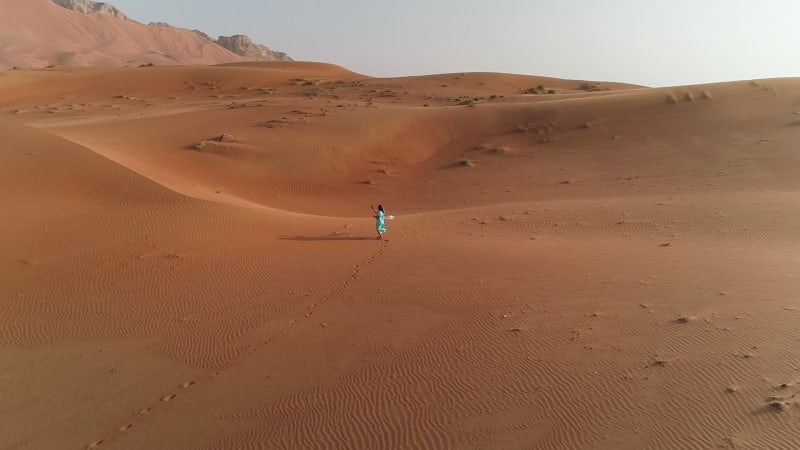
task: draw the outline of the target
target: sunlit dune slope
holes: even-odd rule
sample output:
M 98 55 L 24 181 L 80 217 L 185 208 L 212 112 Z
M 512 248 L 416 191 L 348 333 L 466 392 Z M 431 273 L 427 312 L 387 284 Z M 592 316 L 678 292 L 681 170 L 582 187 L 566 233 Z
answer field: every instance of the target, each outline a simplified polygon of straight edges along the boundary
M 797 80 L 790 79 L 654 89 L 498 74 L 461 74 L 393 79 L 368 78 L 335 66 L 306 63 L 263 63 L 203 68 L 159 68 L 122 71 L 84 71 L 9 73 L 0 79 L 0 90 L 9 93 L 3 107 L 17 118 L 66 136 L 183 193 L 207 195 L 223 186 L 227 197 L 290 210 L 296 198 L 325 193 L 327 205 L 304 202 L 318 212 L 352 214 L 359 209 L 347 207 L 353 194 L 362 202 L 371 197 L 388 198 L 410 210 L 444 207 L 453 202 L 474 205 L 503 198 L 495 193 L 504 183 L 513 185 L 516 199 L 568 196 L 629 194 L 639 188 L 638 178 L 657 178 L 677 189 L 702 188 L 706 176 L 714 176 L 715 183 L 744 186 L 762 183 L 785 188 L 789 177 L 762 178 L 758 172 L 737 169 L 754 158 L 771 170 L 787 171 L 783 158 L 793 159 L 792 138 Z M 544 93 L 526 93 L 542 84 Z M 403 198 L 393 197 L 393 192 L 408 192 Z M 43 102 L 46 95 L 59 101 Z M 436 189 L 437 196 L 422 195 Z M 449 80 L 448 88 L 436 87 Z

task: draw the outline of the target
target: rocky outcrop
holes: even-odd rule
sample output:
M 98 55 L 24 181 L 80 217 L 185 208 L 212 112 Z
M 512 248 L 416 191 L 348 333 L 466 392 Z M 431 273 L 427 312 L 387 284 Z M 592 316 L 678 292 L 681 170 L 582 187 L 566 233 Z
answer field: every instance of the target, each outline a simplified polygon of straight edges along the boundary
M 222 36 L 215 40 L 203 32 L 196 30 L 191 30 L 196 34 L 209 41 L 233 53 L 249 60 L 260 61 L 293 61 L 286 53 L 274 51 L 267 47 L 253 42 L 249 37 L 244 35 Z M 115 7 L 110 4 L 88 0 L 51 0 L 54 4 L 86 15 L 97 14 L 105 14 L 132 22 L 128 17 Z M 172 28 L 176 30 L 187 31 L 181 28 L 174 27 L 164 22 L 151 22 L 148 27 L 159 27 Z
M 235 35 L 231 36 L 221 36 L 214 42 L 234 53 L 251 60 L 260 61 L 293 61 L 286 53 L 274 51 L 263 45 L 253 43 L 249 37 L 244 35 Z
M 106 3 L 96 2 L 89 0 L 51 0 L 55 3 L 65 8 L 85 14 L 103 14 L 108 15 L 122 19 L 127 20 L 127 16 L 115 7 Z
M 203 32 L 199 30 L 191 30 L 195 33 L 210 41 L 215 42 L 210 36 Z

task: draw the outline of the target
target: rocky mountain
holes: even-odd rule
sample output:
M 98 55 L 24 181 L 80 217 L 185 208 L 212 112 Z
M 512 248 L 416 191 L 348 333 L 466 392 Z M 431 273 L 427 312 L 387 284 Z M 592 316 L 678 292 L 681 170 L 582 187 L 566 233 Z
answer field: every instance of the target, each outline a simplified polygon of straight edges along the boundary
M 128 17 L 114 6 L 101 2 L 96 2 L 89 0 L 51 0 L 58 5 L 71 10 L 85 14 L 91 14 L 95 13 L 108 15 L 122 19 L 128 19 Z
M 263 45 L 253 43 L 251 39 L 245 35 L 234 35 L 232 36 L 220 36 L 215 42 L 224 48 L 229 50 L 234 53 L 251 60 L 262 61 L 293 61 L 286 53 L 274 51 Z
M 62 7 L 50 0 L 0 0 L 0 69 L 21 68 L 44 68 L 49 66 L 102 67 L 151 65 L 212 65 L 247 61 L 244 57 L 237 55 L 206 39 L 188 30 L 174 27 L 151 27 L 133 20 L 123 18 L 112 7 L 77 0 L 69 4 L 85 13 Z
M 284 53 L 271 50 L 266 46 L 254 43 L 247 35 L 220 36 L 215 40 L 206 34 L 198 30 L 191 30 L 208 40 L 215 43 L 237 55 L 241 56 L 249 60 L 262 61 L 293 61 L 290 57 Z M 52 0 L 55 4 L 71 10 L 85 14 L 101 14 L 108 15 L 122 19 L 130 20 L 126 15 L 110 4 L 88 0 Z M 153 22 L 148 26 L 171 27 L 167 22 Z
M 292 61 L 294 60 L 285 53 L 275 51 L 263 45 L 253 43 L 251 39 L 245 35 L 220 36 L 215 40 L 205 33 L 199 30 L 191 30 L 194 32 L 206 39 L 207 39 L 238 55 L 242 56 L 250 60 L 259 61 Z

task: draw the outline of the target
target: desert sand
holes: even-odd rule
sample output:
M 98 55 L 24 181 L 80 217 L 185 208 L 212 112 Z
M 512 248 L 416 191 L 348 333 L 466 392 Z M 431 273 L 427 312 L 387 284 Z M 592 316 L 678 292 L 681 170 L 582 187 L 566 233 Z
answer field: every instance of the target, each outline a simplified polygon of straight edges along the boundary
M 0 400 L 0 449 L 297 449 L 556 449 L 799 448 L 800 337 L 800 226 L 799 79 L 775 79 L 656 89 L 629 85 L 486 73 L 462 73 L 390 79 L 369 78 L 330 64 L 265 63 L 210 66 L 0 71 Z M 376 240 L 370 205 L 381 203 L 393 216 L 385 241 Z

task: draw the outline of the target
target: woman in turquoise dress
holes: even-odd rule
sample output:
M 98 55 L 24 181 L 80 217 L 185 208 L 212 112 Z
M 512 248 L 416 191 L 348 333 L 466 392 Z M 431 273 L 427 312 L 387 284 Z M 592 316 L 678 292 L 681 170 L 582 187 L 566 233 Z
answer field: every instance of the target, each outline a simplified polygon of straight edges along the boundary
M 375 226 L 378 233 L 377 239 L 382 239 L 383 235 L 387 230 L 385 227 L 385 215 L 383 207 L 379 203 L 377 211 L 372 204 L 371 207 L 375 216 L 373 216 L 376 220 L 376 224 Z

